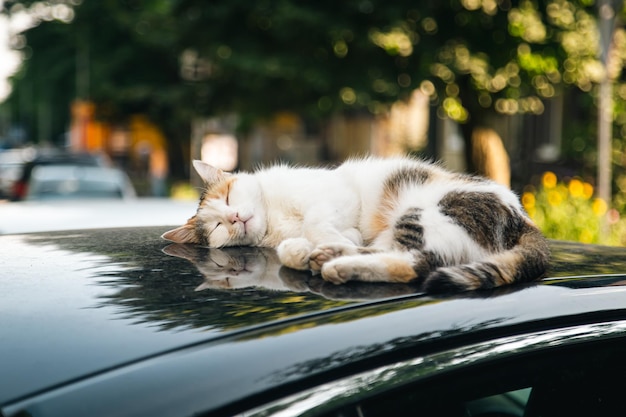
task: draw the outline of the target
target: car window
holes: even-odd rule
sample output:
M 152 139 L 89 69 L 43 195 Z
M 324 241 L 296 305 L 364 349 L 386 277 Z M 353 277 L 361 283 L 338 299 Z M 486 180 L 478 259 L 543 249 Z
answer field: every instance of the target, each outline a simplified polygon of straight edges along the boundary
M 626 344 L 624 340 L 605 342 L 598 342 L 562 349 L 550 349 L 475 366 L 430 378 L 361 400 L 341 409 L 325 414 L 330 417 L 349 416 L 369 417 L 378 416 L 467 417 L 556 417 L 561 416 L 576 417 L 626 415 L 626 376 Z
M 502 393 L 464 402 L 465 411 L 468 416 L 515 416 L 522 417 L 524 414 L 532 389 L 533 388 L 522 388 L 524 389 L 515 390 Z

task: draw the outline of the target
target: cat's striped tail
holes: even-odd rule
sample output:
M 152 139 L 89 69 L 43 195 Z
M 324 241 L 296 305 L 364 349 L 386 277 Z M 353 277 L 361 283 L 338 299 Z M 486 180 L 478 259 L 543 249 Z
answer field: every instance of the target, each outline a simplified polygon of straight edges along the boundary
M 501 252 L 495 253 L 484 260 L 461 265 L 442 267 L 431 272 L 424 281 L 423 288 L 427 293 L 435 293 L 454 292 L 485 289 L 490 289 L 515 283 L 533 281 L 543 277 L 548 269 L 550 253 L 546 239 L 534 225 L 527 224 L 516 245 L 509 249 Z

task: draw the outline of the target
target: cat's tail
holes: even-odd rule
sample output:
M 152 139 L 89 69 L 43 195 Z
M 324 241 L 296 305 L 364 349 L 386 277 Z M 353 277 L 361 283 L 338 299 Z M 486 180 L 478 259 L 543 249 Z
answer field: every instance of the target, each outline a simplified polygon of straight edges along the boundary
M 424 290 L 429 293 L 435 293 L 454 292 L 494 288 L 515 283 L 532 281 L 545 276 L 549 263 L 550 253 L 547 241 L 538 229 L 533 224 L 526 224 L 516 245 L 509 249 L 501 252 L 495 253 L 484 260 L 466 264 L 439 268 L 433 271 L 428 275 L 423 284 Z

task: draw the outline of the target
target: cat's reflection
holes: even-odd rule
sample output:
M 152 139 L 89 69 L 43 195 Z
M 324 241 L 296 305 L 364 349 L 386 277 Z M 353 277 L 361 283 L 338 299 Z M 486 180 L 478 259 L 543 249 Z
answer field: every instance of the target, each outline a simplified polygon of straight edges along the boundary
M 209 248 L 188 244 L 172 244 L 164 247 L 163 252 L 169 255 L 185 259 L 193 263 L 205 280 L 194 290 L 259 288 L 277 291 L 310 292 L 335 300 L 370 300 L 401 296 L 419 292 L 419 287 L 412 285 L 402 284 L 351 282 L 343 285 L 334 285 L 323 280 L 319 275 L 315 276 L 308 272 L 299 271 L 283 267 L 280 263 L 274 249 L 267 248 L 245 247 Z
M 281 267 L 275 251 L 267 248 L 233 247 L 219 249 L 213 248 L 209 249 L 195 245 L 181 244 L 173 244 L 164 248 L 163 252 L 169 255 L 186 259 L 193 263 L 204 278 L 204 282 L 199 285 L 195 290 L 200 291 L 208 289 L 236 289 L 256 287 L 279 291 L 294 291 L 298 292 L 307 291 L 308 287 L 306 281 L 307 273 L 294 271 L 299 276 L 283 277 L 279 272 Z

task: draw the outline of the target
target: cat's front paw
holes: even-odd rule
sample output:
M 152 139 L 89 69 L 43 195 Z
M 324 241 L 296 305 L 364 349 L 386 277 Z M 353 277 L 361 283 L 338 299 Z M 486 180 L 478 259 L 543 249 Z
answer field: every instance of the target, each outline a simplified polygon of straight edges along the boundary
M 325 263 L 329 262 L 329 261 L 342 256 L 358 254 L 358 249 L 354 246 L 341 243 L 333 243 L 331 244 L 323 244 L 318 246 L 311 252 L 309 266 L 313 271 L 320 271 Z
M 314 248 L 313 244 L 305 238 L 289 238 L 280 243 L 276 250 L 281 264 L 293 269 L 302 270 L 308 270 L 309 268 L 310 255 Z
M 337 285 L 342 284 L 355 278 L 354 270 L 351 266 L 343 262 L 332 261 L 327 263 L 321 268 L 321 272 L 322 278 L 326 281 L 330 282 Z

